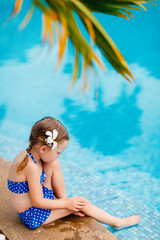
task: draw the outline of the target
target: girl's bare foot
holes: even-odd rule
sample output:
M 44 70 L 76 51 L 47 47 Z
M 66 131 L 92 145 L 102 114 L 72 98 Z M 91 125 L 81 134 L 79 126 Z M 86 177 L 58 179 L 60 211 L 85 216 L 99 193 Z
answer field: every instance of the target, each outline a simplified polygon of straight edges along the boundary
M 123 228 L 129 227 L 137 224 L 140 222 L 140 215 L 135 215 L 130 217 L 124 218 L 120 218 L 119 221 L 114 225 L 116 226 L 112 226 L 116 229 L 114 230 L 119 230 Z
M 82 212 L 80 211 L 78 212 L 73 212 L 73 214 L 77 216 L 84 217 L 86 215 Z

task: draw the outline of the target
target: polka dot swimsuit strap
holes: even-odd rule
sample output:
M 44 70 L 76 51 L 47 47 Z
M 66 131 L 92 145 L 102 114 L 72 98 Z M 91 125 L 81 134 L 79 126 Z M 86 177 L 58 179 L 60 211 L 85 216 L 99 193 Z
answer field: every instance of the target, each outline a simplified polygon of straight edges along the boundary
M 27 156 L 28 154 L 36 165 L 37 163 L 34 158 L 32 154 L 30 153 L 28 153 L 28 147 L 26 150 L 27 154 Z

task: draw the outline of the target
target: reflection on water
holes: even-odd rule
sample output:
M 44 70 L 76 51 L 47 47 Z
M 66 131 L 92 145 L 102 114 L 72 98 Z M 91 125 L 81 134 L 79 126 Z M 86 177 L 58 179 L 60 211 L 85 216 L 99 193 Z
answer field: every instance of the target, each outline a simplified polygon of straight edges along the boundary
M 129 98 L 123 90 L 121 94 L 115 103 L 109 106 L 105 106 L 102 100 L 104 92 L 100 91 L 100 93 L 97 106 L 95 111 L 89 111 L 81 106 L 76 106 L 74 101 L 70 99 L 65 99 L 64 104 L 66 110 L 65 111 L 62 116 L 62 119 L 66 122 L 70 129 L 73 135 L 77 138 L 80 143 L 82 147 L 92 148 L 94 151 L 98 151 L 105 155 L 114 155 L 120 153 L 130 146 L 129 140 L 133 137 L 141 134 L 141 130 L 139 124 L 139 120 L 142 113 L 142 110 L 139 109 L 136 104 L 136 99 L 140 89 L 137 87 L 133 93 Z
M 136 80 L 136 88 L 125 82 L 119 75 L 115 75 L 114 71 L 109 68 L 107 74 L 99 73 L 101 88 L 98 101 L 94 101 L 94 91 L 82 98 L 76 86 L 69 96 L 67 92 L 70 81 L 70 76 L 69 69 L 65 74 L 61 69 L 57 74 L 53 73 L 53 63 L 52 59 L 57 57 L 55 48 L 46 59 L 46 52 L 36 55 L 40 50 L 39 45 L 26 51 L 26 62 L 21 62 L 16 60 L 6 61 L 4 65 L 0 66 L 0 76 L 3 76 L 3 81 L 0 81 L 0 90 L 1 88 L 0 102 L 1 106 L 5 101 L 5 106 L 1 107 L 1 133 L 5 134 L 9 137 L 28 139 L 28 134 L 24 136 L 23 133 L 28 131 L 23 129 L 22 134 L 15 129 L 8 121 L 23 125 L 29 130 L 33 123 L 44 116 L 51 115 L 65 123 L 71 134 L 79 141 L 81 148 L 90 148 L 95 152 L 99 152 L 105 156 L 108 155 L 114 156 L 122 161 L 139 165 L 142 171 L 150 172 L 153 177 L 160 178 L 160 168 L 159 164 L 160 148 L 160 134 L 159 136 L 160 124 L 159 120 L 160 116 L 160 100 L 159 96 L 160 88 L 160 81 L 152 76 L 146 69 L 141 67 L 137 63 L 130 66 Z M 70 56 L 71 63 L 73 56 Z

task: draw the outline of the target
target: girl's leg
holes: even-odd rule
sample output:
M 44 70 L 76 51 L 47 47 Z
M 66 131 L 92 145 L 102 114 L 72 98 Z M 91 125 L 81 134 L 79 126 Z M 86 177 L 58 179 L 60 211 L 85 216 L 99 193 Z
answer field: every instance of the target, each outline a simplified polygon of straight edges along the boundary
M 83 198 L 86 203 L 85 207 L 81 210 L 85 214 L 94 218 L 98 221 L 114 227 L 118 229 L 119 229 L 137 224 L 140 220 L 140 216 L 139 215 L 135 215 L 130 217 L 124 218 L 118 218 L 111 215 L 97 207 L 91 203 L 85 198 L 83 196 Z M 51 210 L 51 213 L 49 217 L 43 224 L 47 224 L 64 217 L 69 215 L 73 213 L 73 211 L 65 209 L 57 209 L 55 210 Z
M 42 225 L 48 224 L 55 221 L 56 220 L 60 219 L 73 213 L 73 211 L 66 209 L 54 209 L 56 210 L 51 210 L 50 216 L 48 218 Z
M 135 215 L 130 217 L 124 218 L 118 218 L 111 215 L 97 207 L 91 203 L 85 198 L 83 196 L 83 198 L 86 203 L 85 207 L 80 211 L 84 212 L 87 215 L 92 217 L 96 219 L 98 221 L 112 226 L 116 228 L 121 228 L 131 226 L 136 224 L 139 223 L 140 219 L 140 217 L 139 215 Z
M 57 198 L 62 198 L 67 197 L 65 185 L 63 174 L 61 169 L 60 164 L 58 160 L 55 160 L 55 161 L 51 163 L 43 164 L 43 171 L 45 171 L 47 176 L 46 180 L 44 184 L 44 186 L 49 187 L 47 188 L 53 189 L 54 193 L 54 194 L 56 197 Z
M 60 164 L 58 160 L 56 160 L 55 163 L 53 170 L 52 178 L 51 180 L 54 191 L 56 193 L 56 197 L 58 198 L 62 198 L 67 197 L 66 189 L 63 175 Z

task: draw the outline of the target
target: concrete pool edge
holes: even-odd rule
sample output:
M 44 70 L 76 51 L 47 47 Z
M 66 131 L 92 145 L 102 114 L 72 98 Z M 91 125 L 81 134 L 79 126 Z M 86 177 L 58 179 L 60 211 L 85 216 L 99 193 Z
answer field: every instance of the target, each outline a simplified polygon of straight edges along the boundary
M 81 218 L 71 215 L 67 217 L 47 225 L 38 228 L 34 230 L 29 229 L 22 224 L 16 212 L 13 208 L 9 199 L 8 191 L 6 182 L 10 165 L 12 163 L 7 160 L 0 158 L 0 188 L 2 192 L 0 195 L 0 232 L 4 234 L 9 240 L 17 240 L 17 238 L 23 240 L 29 240 L 36 239 L 40 240 L 43 239 L 52 240 L 56 239 L 63 240 L 75 239 L 79 240 L 83 239 L 84 240 L 95 239 L 100 240 L 98 239 L 105 240 L 118 240 L 118 238 L 110 232 L 98 222 L 92 218 L 88 217 Z

